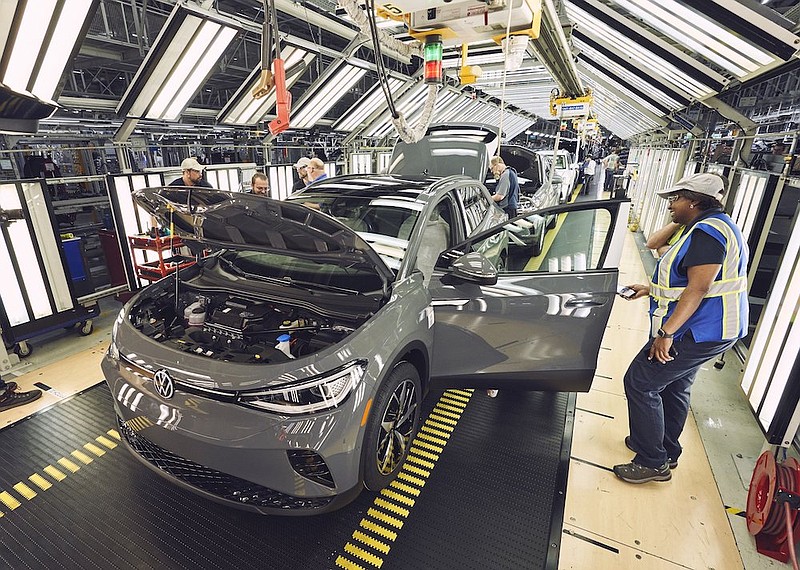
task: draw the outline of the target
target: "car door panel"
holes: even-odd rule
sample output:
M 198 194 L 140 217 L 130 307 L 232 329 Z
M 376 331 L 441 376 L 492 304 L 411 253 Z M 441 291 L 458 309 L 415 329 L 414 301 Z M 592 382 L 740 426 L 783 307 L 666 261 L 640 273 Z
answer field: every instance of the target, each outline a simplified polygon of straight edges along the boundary
M 584 233 L 588 251 L 579 251 L 582 243 L 573 236 L 564 236 L 561 253 L 572 251 L 572 258 L 554 272 L 552 264 L 543 263 L 544 270 L 499 273 L 495 285 L 481 285 L 452 278 L 444 267 L 437 269 L 429 283 L 435 319 L 431 378 L 434 386 L 563 391 L 588 391 L 595 373 L 600 345 L 615 296 L 618 278 L 618 263 L 627 220 L 628 204 L 605 202 L 594 206 L 583 204 L 564 206 L 540 211 L 580 215 L 574 219 L 584 227 L 588 215 L 602 216 L 603 223 Z M 468 242 L 452 249 L 464 254 L 473 246 Z

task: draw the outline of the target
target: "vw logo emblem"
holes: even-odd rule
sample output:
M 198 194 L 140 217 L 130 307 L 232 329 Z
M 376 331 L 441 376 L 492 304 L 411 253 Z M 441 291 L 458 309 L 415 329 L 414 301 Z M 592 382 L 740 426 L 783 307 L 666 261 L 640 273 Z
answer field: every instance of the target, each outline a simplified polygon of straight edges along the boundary
M 165 399 L 170 399 L 174 394 L 174 383 L 169 373 L 166 369 L 160 369 L 153 375 L 154 386 L 157 393 Z

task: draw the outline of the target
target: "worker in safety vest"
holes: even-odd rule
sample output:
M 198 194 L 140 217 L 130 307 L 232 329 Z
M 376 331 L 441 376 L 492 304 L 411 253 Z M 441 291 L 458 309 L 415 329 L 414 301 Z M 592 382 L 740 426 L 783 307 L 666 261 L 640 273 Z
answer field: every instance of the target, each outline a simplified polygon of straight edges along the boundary
M 697 371 L 703 363 L 727 351 L 736 341 L 747 334 L 748 323 L 747 276 L 748 249 L 739 229 L 723 210 L 720 201 L 724 192 L 724 180 L 719 176 L 703 172 L 683 178 L 673 187 L 657 192 L 668 200 L 673 222 L 687 226 L 680 237 L 658 261 L 650 285 L 629 285 L 636 292 L 628 298 L 650 297 L 651 333 L 649 341 L 633 360 L 623 378 L 628 405 L 630 435 L 624 439 L 626 446 L 636 453 L 631 463 L 614 466 L 614 473 L 622 480 L 632 483 L 669 480 L 682 451 L 678 440 L 688 415 L 691 387 Z

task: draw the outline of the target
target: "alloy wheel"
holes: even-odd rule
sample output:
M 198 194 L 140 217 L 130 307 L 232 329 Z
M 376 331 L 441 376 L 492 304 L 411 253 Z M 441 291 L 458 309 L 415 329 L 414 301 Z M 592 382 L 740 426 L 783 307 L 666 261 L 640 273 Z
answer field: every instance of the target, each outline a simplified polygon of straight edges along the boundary
M 400 382 L 392 393 L 383 411 L 380 426 L 380 432 L 377 442 L 376 456 L 378 470 L 382 475 L 387 475 L 393 472 L 403 460 L 413 432 L 417 413 L 416 390 L 414 383 L 407 379 Z

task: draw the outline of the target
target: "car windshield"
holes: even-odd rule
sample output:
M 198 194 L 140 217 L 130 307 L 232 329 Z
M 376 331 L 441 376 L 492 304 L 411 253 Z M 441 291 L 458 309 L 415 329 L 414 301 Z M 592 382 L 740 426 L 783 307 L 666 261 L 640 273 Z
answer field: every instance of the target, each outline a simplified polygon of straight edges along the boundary
M 382 281 L 371 267 L 359 267 L 354 265 L 296 257 L 277 253 L 246 250 L 226 250 L 221 253 L 222 269 L 241 276 L 245 275 L 253 278 L 266 280 L 281 285 L 307 287 L 311 289 L 316 287 L 343 293 L 370 293 L 382 290 Z
M 405 254 L 412 231 L 421 210 L 422 205 L 405 197 L 383 196 L 324 195 L 318 194 L 299 197 L 299 201 L 308 206 L 319 209 L 355 231 L 379 254 L 386 265 L 396 272 Z
M 563 155 L 559 154 L 556 159 L 556 169 L 567 169 L 568 165 L 566 159 L 567 158 Z

